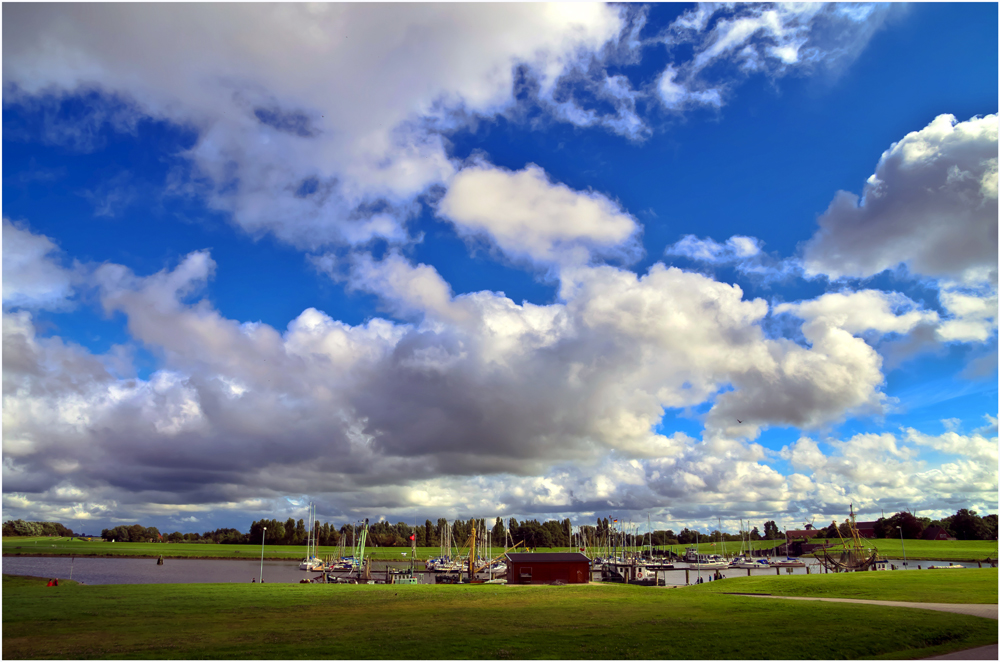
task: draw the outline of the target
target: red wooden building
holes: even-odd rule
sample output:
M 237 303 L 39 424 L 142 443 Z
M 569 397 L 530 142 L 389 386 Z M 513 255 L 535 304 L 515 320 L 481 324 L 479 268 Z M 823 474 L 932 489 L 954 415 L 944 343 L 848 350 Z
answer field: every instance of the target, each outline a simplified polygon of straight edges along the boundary
M 563 583 L 588 583 L 590 579 L 590 560 L 583 553 L 507 553 L 507 584 L 549 584 L 558 582 Z

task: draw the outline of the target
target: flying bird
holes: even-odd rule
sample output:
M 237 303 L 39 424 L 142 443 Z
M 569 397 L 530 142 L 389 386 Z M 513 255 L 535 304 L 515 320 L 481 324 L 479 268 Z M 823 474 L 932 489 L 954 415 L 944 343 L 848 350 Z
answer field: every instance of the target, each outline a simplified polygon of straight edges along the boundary
M 742 422 L 741 420 L 737 419 L 738 423 L 741 424 Z

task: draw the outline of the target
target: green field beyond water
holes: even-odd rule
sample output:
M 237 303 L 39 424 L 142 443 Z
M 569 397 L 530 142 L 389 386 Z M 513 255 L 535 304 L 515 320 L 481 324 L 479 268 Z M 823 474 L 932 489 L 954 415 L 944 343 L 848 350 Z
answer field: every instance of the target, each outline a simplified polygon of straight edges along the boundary
M 886 558 L 903 559 L 904 546 L 907 560 L 981 561 L 988 558 L 995 561 L 998 557 L 998 543 L 994 540 L 958 540 L 952 541 L 906 540 L 902 541 L 898 539 L 877 539 L 864 541 L 878 549 L 880 555 Z M 815 543 L 832 542 L 837 546 L 841 545 L 841 540 L 829 541 L 814 539 Z
M 518 587 L 497 585 L 411 586 L 291 584 L 107 585 L 82 586 L 68 581 L 46 588 L 44 579 L 3 576 L 3 653 L 5 658 L 122 659 L 788 659 L 918 658 L 997 642 L 997 623 L 990 619 L 922 610 L 849 604 L 771 600 L 714 593 L 705 586 L 675 589 L 604 585 Z M 947 582 L 974 577 L 996 589 L 996 570 L 971 570 L 962 577 L 915 573 L 867 573 L 858 576 L 887 581 L 880 592 L 898 599 L 947 591 Z M 842 575 L 770 578 L 791 587 L 808 592 L 809 581 L 831 594 L 856 595 L 860 579 Z M 744 580 L 730 579 L 716 585 L 738 589 Z
M 5 537 L 2 541 L 3 555 L 100 556 L 189 558 L 261 558 L 261 545 L 230 545 L 203 543 L 112 543 L 95 538 L 91 542 L 68 538 L 31 538 Z M 987 558 L 998 559 L 997 541 L 935 541 L 909 540 L 904 542 L 907 560 L 981 561 Z M 305 558 L 305 546 L 270 545 L 264 544 L 264 558 L 295 560 Z M 409 549 L 367 546 L 365 556 L 377 560 L 409 560 Z M 872 541 L 884 558 L 903 559 L 903 547 L 898 539 L 881 539 Z M 723 544 L 707 542 L 696 545 L 700 554 L 723 553 Z M 438 556 L 439 547 L 417 547 L 417 559 L 425 559 Z M 340 547 L 319 548 L 318 557 L 339 557 Z M 785 541 L 754 541 L 754 549 L 769 549 Z M 740 550 L 739 543 L 726 543 L 725 550 L 729 555 Z M 535 551 L 544 552 L 576 551 L 575 548 L 543 548 Z M 677 545 L 665 548 L 682 555 L 687 546 Z M 503 549 L 494 548 L 494 554 L 499 555 Z
M 72 538 L 39 537 L 35 538 L 5 537 L 2 543 L 3 555 L 100 556 L 140 557 L 195 558 L 260 558 L 262 549 L 259 544 L 236 545 L 204 543 L 135 543 L 105 542 L 97 538 L 88 541 Z M 264 544 L 264 558 L 296 560 L 304 558 L 306 551 L 305 546 L 273 545 Z M 377 547 L 368 545 L 365 549 L 365 557 L 380 560 L 409 560 L 410 549 L 405 547 Z M 417 547 L 417 559 L 425 559 L 438 556 L 441 550 L 436 547 Z M 696 546 L 701 554 L 721 553 L 724 549 L 721 544 L 703 543 Z M 324 558 L 340 556 L 340 547 L 319 547 L 317 555 Z M 540 553 L 578 551 L 578 548 L 555 547 L 534 549 Z M 784 541 L 756 541 L 754 549 L 769 549 Z M 663 548 L 682 555 L 687 546 L 677 545 Z M 730 554 L 739 550 L 739 543 L 727 543 L 725 550 Z M 493 548 L 493 555 L 502 555 L 503 548 Z M 351 554 L 349 546 L 345 554 Z

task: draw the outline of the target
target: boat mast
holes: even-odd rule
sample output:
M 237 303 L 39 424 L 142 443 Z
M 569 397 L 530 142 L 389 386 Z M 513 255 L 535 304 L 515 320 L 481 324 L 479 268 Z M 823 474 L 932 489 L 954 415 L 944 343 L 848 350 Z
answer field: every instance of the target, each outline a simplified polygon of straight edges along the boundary
M 469 577 L 470 583 L 474 578 L 474 571 L 476 543 L 476 532 L 475 525 L 473 525 L 470 540 L 471 545 L 470 547 L 468 567 Z

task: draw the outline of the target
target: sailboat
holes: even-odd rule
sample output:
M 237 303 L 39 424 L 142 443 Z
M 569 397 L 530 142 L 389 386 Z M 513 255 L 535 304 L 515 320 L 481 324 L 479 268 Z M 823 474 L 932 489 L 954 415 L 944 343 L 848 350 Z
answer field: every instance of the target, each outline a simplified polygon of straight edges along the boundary
M 316 553 L 318 549 L 318 544 L 315 538 L 315 504 L 310 502 L 307 518 L 309 523 L 307 537 L 307 547 L 306 556 L 298 568 L 305 571 L 324 571 L 324 566 L 322 560 L 316 557 Z
M 822 555 L 817 559 L 828 569 L 836 572 L 865 571 L 882 561 L 876 547 L 869 547 L 863 543 L 856 526 L 856 516 L 851 503 L 850 517 L 847 521 L 850 534 L 850 538 L 846 539 L 838 532 L 843 544 L 840 555 L 836 558 L 826 549 L 822 549 Z
M 787 568 L 798 567 L 805 567 L 805 563 L 797 559 L 788 556 L 789 544 L 786 530 L 785 536 L 786 538 L 786 547 L 785 545 L 786 556 L 785 560 L 780 561 L 776 560 L 771 563 L 771 567 L 783 567 Z

